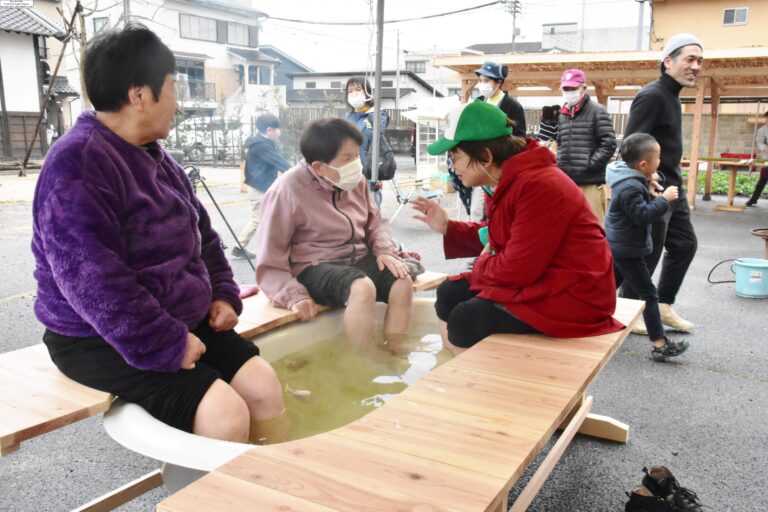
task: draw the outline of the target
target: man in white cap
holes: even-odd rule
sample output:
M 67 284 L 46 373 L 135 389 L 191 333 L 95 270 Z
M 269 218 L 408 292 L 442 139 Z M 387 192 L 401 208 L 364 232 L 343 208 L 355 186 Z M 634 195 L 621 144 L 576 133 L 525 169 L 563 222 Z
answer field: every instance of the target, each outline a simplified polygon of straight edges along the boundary
M 680 190 L 679 199 L 673 201 L 667 214 L 652 226 L 653 252 L 645 258 L 649 271 L 653 273 L 661 257 L 662 250 L 666 249 L 658 286 L 659 306 L 663 324 L 676 330 L 689 331 L 694 328 L 694 324 L 678 316 L 671 308 L 697 250 L 697 239 L 691 221 L 689 208 L 680 169 L 683 148 L 682 129 L 682 112 L 679 94 L 684 87 L 693 87 L 702 65 L 703 51 L 701 42 L 692 34 L 679 34 L 672 37 L 664 47 L 661 57 L 661 77 L 643 88 L 633 100 L 624 136 L 636 133 L 647 133 L 655 137 L 661 147 L 659 173 L 662 186 L 677 186 Z M 625 286 L 622 290 L 622 296 L 636 299 L 636 293 Z M 655 182 L 651 182 L 652 194 L 664 188 Z M 644 326 L 640 325 L 634 332 L 645 333 Z

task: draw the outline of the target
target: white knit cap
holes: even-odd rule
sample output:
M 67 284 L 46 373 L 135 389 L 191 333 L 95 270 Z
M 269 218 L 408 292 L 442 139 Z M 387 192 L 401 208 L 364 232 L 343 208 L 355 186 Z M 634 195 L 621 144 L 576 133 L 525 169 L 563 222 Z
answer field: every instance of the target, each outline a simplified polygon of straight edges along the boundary
M 698 38 L 691 34 L 685 33 L 680 33 L 670 38 L 664 47 L 660 60 L 663 62 L 665 58 L 678 49 L 688 45 L 697 45 L 703 49 L 702 44 Z

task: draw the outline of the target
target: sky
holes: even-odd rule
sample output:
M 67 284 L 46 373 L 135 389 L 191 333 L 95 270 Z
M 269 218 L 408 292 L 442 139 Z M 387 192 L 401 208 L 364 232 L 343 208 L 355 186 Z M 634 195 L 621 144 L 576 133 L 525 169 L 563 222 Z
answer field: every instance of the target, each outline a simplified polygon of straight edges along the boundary
M 271 18 L 264 21 L 259 44 L 274 46 L 316 71 L 369 71 L 374 69 L 376 40 L 375 27 L 376 0 L 252 0 L 252 7 L 268 14 Z M 400 51 L 425 52 L 456 50 L 475 44 L 512 42 L 512 17 L 501 3 L 475 10 L 426 20 L 385 24 L 384 35 L 383 70 L 395 70 L 398 36 Z M 521 12 L 517 17 L 517 25 L 522 31 L 515 41 L 532 42 L 541 41 L 541 24 L 546 23 L 576 22 L 581 26 L 583 11 L 585 28 L 637 26 L 639 5 L 635 0 L 520 0 Z M 494 0 L 385 0 L 384 20 L 414 18 L 455 11 L 489 3 Z M 280 20 L 276 18 L 322 22 L 371 22 L 371 24 L 351 27 L 322 24 L 307 24 Z M 646 26 L 649 21 L 649 7 L 647 2 L 644 8 Z M 401 52 L 401 70 L 404 61 Z

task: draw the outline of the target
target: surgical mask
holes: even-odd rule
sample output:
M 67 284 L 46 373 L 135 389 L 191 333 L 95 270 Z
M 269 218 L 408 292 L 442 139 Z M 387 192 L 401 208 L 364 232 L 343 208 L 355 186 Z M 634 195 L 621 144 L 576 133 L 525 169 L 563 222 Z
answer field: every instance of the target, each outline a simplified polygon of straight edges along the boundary
M 348 93 L 348 102 L 354 109 L 358 109 L 365 105 L 367 99 L 363 92 L 359 92 Z
M 326 181 L 335 187 L 345 191 L 349 191 L 355 188 L 362 179 L 362 165 L 359 158 L 355 158 L 355 159 L 344 165 L 339 168 L 327 165 L 339 173 L 340 178 L 338 183 L 333 182 L 330 178 L 325 177 Z
M 481 95 L 485 97 L 485 98 L 489 98 L 493 94 L 495 87 L 492 83 L 483 82 L 478 84 L 478 89 Z
M 565 103 L 570 106 L 574 106 L 578 102 L 581 97 L 581 90 L 576 90 L 574 91 L 563 91 L 563 96 Z

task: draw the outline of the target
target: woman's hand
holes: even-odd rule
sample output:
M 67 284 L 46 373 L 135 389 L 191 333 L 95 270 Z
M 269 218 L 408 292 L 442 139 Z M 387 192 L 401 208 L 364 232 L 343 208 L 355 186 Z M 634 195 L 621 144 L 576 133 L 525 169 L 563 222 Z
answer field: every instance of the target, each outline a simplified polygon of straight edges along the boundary
M 298 318 L 303 321 L 306 321 L 314 319 L 317 316 L 318 312 L 316 303 L 310 298 L 304 299 L 297 302 L 290 308 L 293 312 L 297 314 Z
M 481 253 L 480 252 L 480 256 L 482 256 L 486 254 L 491 254 L 492 250 L 490 244 L 491 243 L 489 243 L 485 245 Z
M 413 215 L 414 218 L 427 224 L 433 230 L 443 235 L 447 234 L 448 218 L 447 212 L 434 201 L 428 199 L 423 197 L 418 197 L 412 200 L 414 209 L 421 213 L 421 215 Z
M 209 325 L 214 331 L 219 332 L 226 331 L 234 328 L 238 322 L 238 318 L 232 306 L 224 300 L 214 300 L 211 305 L 209 312 Z
M 407 267 L 399 258 L 389 255 L 381 255 L 376 258 L 379 271 L 383 271 L 385 267 L 396 277 L 399 279 L 407 278 L 409 275 Z
M 188 338 L 180 368 L 186 370 L 190 370 L 195 368 L 196 363 L 206 351 L 206 347 L 197 336 L 190 332 L 188 334 Z

